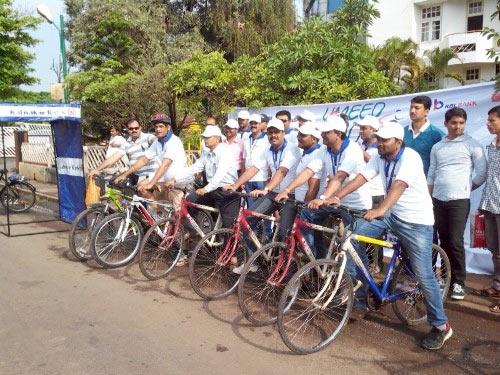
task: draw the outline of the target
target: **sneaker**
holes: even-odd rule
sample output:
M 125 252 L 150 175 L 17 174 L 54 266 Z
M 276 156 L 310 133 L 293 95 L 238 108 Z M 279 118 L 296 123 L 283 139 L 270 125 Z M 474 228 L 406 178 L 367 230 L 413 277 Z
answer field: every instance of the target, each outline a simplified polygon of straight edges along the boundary
M 440 330 L 433 326 L 431 330 L 427 335 L 421 342 L 421 347 L 428 350 L 437 350 L 441 348 L 444 344 L 452 335 L 453 331 L 449 323 L 446 323 L 446 330 Z
M 183 266 L 187 264 L 189 260 L 187 256 L 188 255 L 182 254 L 178 260 L 176 264 L 177 267 L 179 267 Z
M 451 296 L 450 294 L 451 299 L 456 300 L 463 300 L 465 296 L 465 291 L 463 286 L 457 283 L 454 283 L 452 289 Z

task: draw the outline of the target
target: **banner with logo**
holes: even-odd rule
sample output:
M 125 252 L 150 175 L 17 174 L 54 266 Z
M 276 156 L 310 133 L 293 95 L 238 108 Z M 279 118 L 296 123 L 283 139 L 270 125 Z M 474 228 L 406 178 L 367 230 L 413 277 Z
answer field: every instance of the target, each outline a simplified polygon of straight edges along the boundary
M 439 127 L 446 133 L 444 125 L 444 114 L 451 107 L 461 107 L 467 112 L 468 118 L 465 131 L 483 145 L 491 143 L 493 136 L 486 130 L 487 111 L 494 106 L 500 105 L 500 93 L 495 94 L 493 82 L 413 94 L 348 102 L 295 106 L 268 107 L 257 110 L 250 109 L 251 113 L 261 113 L 273 117 L 277 111 L 285 109 L 291 112 L 293 118 L 304 110 L 308 110 L 314 114 L 319 122 L 324 121 L 329 115 L 337 113 L 344 113 L 348 116 L 351 126 L 349 130 L 351 138 L 356 139 L 358 135 L 357 128 L 352 126 L 355 121 L 367 115 L 372 115 L 385 120 L 395 119 L 405 126 L 410 124 L 409 114 L 410 100 L 417 95 L 428 95 L 432 101 L 432 105 L 429 116 L 430 122 Z M 469 249 L 470 237 L 469 223 L 465 232 L 467 250 L 467 272 L 482 273 L 493 273 L 493 264 L 491 260 L 491 253 L 485 249 Z M 471 198 L 471 213 L 477 209 L 482 191 L 482 187 L 473 192 Z M 237 113 L 233 113 L 231 117 L 235 118 Z
M 85 182 L 83 172 L 83 155 L 81 125 L 80 121 L 81 109 L 79 104 L 56 104 L 50 103 L 42 104 L 0 103 L 0 121 L 9 122 L 21 121 L 26 122 L 50 122 L 53 129 L 55 154 L 57 168 L 59 208 L 60 219 L 70 222 L 85 208 L 84 198 L 85 194 Z

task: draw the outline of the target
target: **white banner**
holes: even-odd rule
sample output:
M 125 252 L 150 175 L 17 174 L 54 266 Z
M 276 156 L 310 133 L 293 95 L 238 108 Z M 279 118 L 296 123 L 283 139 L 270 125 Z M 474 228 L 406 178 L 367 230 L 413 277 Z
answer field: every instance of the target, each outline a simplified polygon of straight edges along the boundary
M 84 177 L 83 170 L 83 166 L 82 159 L 80 158 L 60 157 L 56 157 L 57 169 L 57 173 L 60 175 L 64 175 L 80 177 Z
M 80 120 L 81 114 L 81 109 L 79 104 L 58 104 L 54 103 L 38 104 L 10 103 L 0 103 L 0 121 L 7 121 L 11 122 L 16 121 L 36 121 L 43 122 L 61 119 L 70 120 Z
M 397 96 L 348 102 L 295 106 L 268 107 L 257 110 L 250 110 L 251 113 L 262 113 L 273 117 L 277 111 L 285 109 L 291 112 L 293 118 L 304 110 L 308 110 L 315 114 L 318 121 L 324 121 L 328 115 L 336 113 L 344 113 L 349 117 L 351 134 L 351 138 L 357 138 L 357 129 L 352 126 L 353 122 L 367 115 L 371 115 L 388 120 L 395 119 L 405 126 L 410 124 L 409 115 L 410 99 L 417 95 L 428 95 L 432 101 L 432 105 L 429 117 L 431 123 L 439 127 L 446 133 L 444 125 L 444 114 L 451 107 L 462 107 L 467 113 L 468 117 L 466 128 L 466 132 L 485 146 L 492 142 L 493 136 L 487 131 L 486 124 L 488 110 L 496 105 L 500 105 L 500 93 L 495 94 L 493 82 L 440 90 Z M 467 271 L 474 273 L 490 274 L 494 271 L 490 252 L 486 249 L 469 249 L 470 239 L 469 223 L 465 232 L 467 264 Z M 482 187 L 473 192 L 471 198 L 471 213 L 474 213 L 478 206 L 482 191 Z M 234 112 L 231 117 L 237 117 Z

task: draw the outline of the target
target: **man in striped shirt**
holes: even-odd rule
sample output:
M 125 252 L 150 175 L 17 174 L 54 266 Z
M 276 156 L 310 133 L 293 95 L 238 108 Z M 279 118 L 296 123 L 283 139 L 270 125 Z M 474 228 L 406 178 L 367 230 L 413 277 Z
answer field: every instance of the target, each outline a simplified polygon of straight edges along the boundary
M 126 144 L 121 147 L 115 154 L 105 160 L 98 166 L 89 172 L 89 178 L 95 175 L 118 162 L 126 154 L 129 160 L 129 165 L 133 165 L 143 156 L 145 152 L 155 140 L 156 138 L 153 134 L 149 134 L 142 132 L 142 128 L 138 121 L 134 119 L 130 119 L 126 124 L 129 135 Z M 153 174 L 157 166 L 156 161 L 152 161 L 145 165 L 140 169 L 136 171 L 132 177 L 132 182 L 135 184 Z

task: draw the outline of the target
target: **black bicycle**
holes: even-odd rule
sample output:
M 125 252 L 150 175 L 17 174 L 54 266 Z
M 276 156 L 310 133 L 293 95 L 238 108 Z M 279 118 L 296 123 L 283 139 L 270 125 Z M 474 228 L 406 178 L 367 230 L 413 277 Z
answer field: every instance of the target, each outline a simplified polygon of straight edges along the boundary
M 7 170 L 0 170 L 0 182 L 3 182 L 4 186 L 0 189 L 0 201 L 1 205 L 13 212 L 19 213 L 27 211 L 35 204 L 36 198 L 35 187 L 27 182 L 27 178 L 21 175 L 15 174 L 7 177 Z

